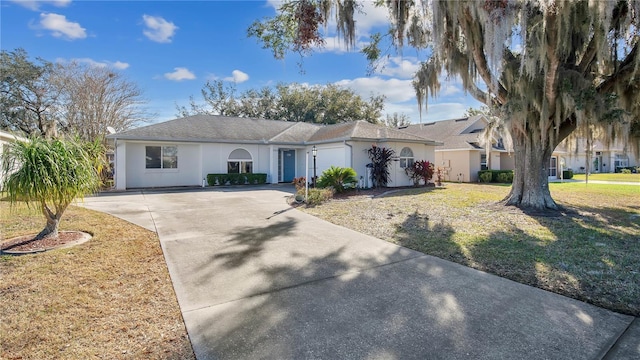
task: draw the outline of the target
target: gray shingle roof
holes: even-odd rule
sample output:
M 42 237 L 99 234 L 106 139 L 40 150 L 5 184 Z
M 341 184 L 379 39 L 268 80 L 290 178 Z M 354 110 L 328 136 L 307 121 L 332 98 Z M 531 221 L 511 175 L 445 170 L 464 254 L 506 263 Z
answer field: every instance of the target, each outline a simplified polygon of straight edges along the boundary
M 405 130 L 420 136 L 437 139 L 445 144 L 436 150 L 445 150 L 462 149 L 477 150 L 479 141 L 479 133 L 465 133 L 466 130 L 475 125 L 479 121 L 486 121 L 480 116 L 473 116 L 473 117 L 440 121 L 424 124 L 417 124 L 408 126 Z
M 109 136 L 109 138 L 136 140 L 182 141 L 205 142 L 234 142 L 257 143 L 289 144 L 318 143 L 357 139 L 364 139 L 374 141 L 389 141 L 398 140 L 436 145 L 441 144 L 432 140 L 400 130 L 392 129 L 362 121 L 351 122 L 325 126 L 307 123 L 208 115 L 195 115 L 129 130 Z

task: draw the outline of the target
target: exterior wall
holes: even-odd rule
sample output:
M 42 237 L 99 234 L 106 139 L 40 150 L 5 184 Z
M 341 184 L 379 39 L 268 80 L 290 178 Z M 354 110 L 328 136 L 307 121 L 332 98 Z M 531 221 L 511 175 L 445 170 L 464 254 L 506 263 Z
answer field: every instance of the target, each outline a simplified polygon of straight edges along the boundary
M 492 151 L 490 154 L 491 158 L 490 159 L 490 169 L 493 170 L 502 170 L 501 157 L 501 153 Z
M 206 174 L 217 173 L 227 173 L 227 163 L 230 153 L 237 149 L 243 149 L 249 152 L 252 158 L 254 173 L 271 173 L 269 165 L 269 146 L 265 145 L 249 144 L 206 143 L 200 145 L 202 150 L 202 168 L 200 181 L 208 175 Z
M 477 182 L 478 178 L 477 173 L 480 169 L 480 151 L 464 150 L 454 150 L 452 151 L 436 151 L 436 166 L 440 166 L 445 168 L 445 181 Z
M 124 188 L 164 187 L 171 186 L 196 186 L 201 185 L 202 181 L 201 174 L 201 167 L 200 145 L 196 144 L 161 142 L 127 142 L 123 144 L 126 148 L 124 156 L 125 160 L 122 167 L 121 152 L 118 151 L 117 168 L 117 174 L 122 174 L 122 169 L 124 166 L 126 172 Z M 146 165 L 145 158 L 147 145 L 152 146 L 175 145 L 178 147 L 178 169 L 146 169 Z M 118 181 L 117 187 L 121 189 L 123 188 L 121 183 L 123 176 L 118 175 Z
M 515 155 L 512 153 L 500 153 L 500 163 L 501 167 L 500 170 L 514 170 L 515 168 Z

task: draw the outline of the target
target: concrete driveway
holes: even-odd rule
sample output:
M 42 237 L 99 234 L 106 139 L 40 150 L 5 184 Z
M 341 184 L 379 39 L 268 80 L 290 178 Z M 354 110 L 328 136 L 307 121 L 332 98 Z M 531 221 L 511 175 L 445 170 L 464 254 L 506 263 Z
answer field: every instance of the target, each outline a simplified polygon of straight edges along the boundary
M 132 192 L 102 195 L 85 199 L 84 206 L 111 214 L 157 231 L 193 348 L 198 359 L 603 359 L 640 359 L 640 323 L 633 318 L 406 249 L 326 222 L 289 207 L 284 201 L 293 189 L 280 186 L 254 188 Z

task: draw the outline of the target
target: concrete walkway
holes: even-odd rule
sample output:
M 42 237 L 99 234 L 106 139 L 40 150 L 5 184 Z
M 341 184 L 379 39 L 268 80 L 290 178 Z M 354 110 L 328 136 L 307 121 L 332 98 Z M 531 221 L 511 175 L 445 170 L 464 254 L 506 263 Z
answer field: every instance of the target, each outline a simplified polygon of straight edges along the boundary
M 153 230 L 157 231 L 194 351 L 198 359 L 603 359 L 640 359 L 640 323 L 633 318 L 403 248 L 326 222 L 289 207 L 284 200 L 291 193 L 288 187 L 267 186 L 263 188 L 133 192 L 103 195 L 85 199 L 84 206 L 111 214 Z

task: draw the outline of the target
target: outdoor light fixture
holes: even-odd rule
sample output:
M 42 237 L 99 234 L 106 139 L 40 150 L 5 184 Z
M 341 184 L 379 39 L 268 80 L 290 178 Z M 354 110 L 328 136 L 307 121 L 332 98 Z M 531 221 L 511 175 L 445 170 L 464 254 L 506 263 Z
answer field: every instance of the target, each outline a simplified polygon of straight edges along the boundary
M 313 163 L 313 186 L 315 189 L 316 185 L 316 160 L 317 152 L 317 148 L 315 145 L 312 147 Z

